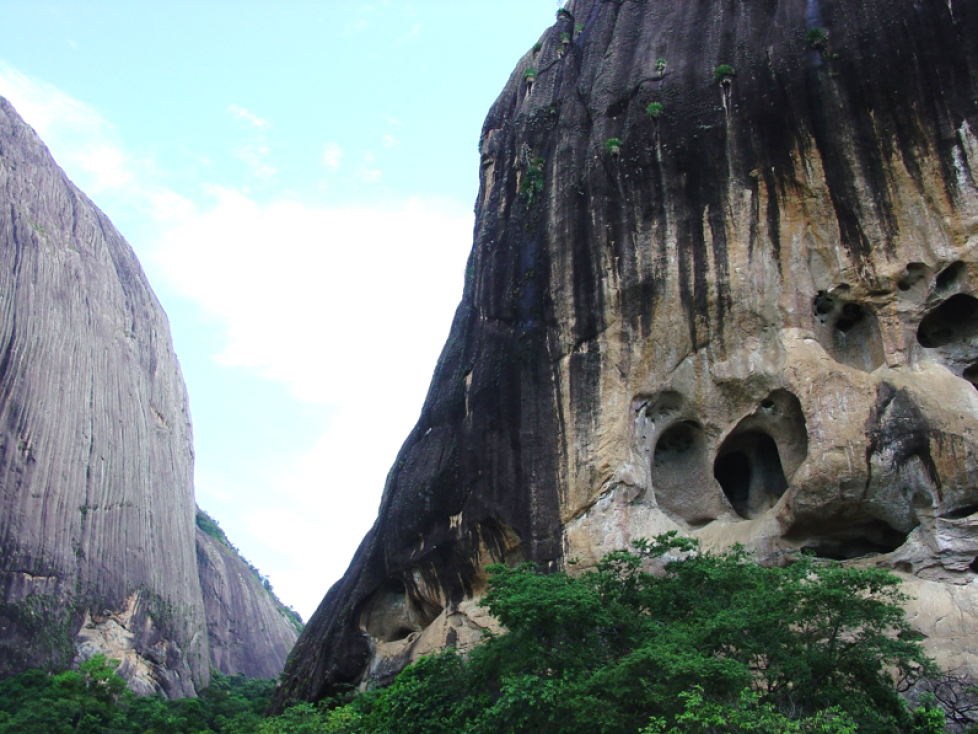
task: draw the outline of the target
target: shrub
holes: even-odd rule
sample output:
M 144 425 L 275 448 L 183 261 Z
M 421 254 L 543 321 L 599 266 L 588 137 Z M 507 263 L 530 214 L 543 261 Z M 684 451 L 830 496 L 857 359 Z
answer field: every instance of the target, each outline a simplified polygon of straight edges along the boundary
M 714 70 L 714 80 L 722 84 L 730 83 L 730 81 L 736 74 L 734 67 L 728 64 L 721 64 Z
M 609 138 L 605 144 L 605 150 L 612 155 L 615 156 L 619 155 L 623 144 L 621 140 L 617 138 Z
M 652 101 L 646 107 L 646 112 L 649 117 L 655 119 L 659 118 L 662 114 L 664 110 L 664 106 L 663 103 L 656 101 Z
M 806 41 L 811 48 L 818 50 L 824 50 L 827 44 L 829 38 L 828 33 L 824 28 L 818 27 L 813 27 L 806 34 Z
M 537 70 L 533 68 L 527 68 L 523 74 L 523 78 L 528 81 L 532 81 L 536 79 L 537 75 Z
M 658 58 L 655 63 L 654 68 L 655 72 L 660 75 L 663 74 L 667 66 L 667 60 L 664 58 Z

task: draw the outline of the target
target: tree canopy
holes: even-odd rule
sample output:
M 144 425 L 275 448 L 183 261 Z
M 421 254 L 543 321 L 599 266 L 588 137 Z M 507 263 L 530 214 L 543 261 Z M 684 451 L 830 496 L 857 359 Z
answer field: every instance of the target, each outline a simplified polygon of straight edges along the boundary
M 578 574 L 544 573 L 532 564 L 490 567 L 489 589 L 482 602 L 505 628 L 464 657 L 452 650 L 421 660 L 404 670 L 390 686 L 318 704 L 298 704 L 276 718 L 259 716 L 272 686 L 218 676 L 198 700 L 169 702 L 131 697 L 104 659 L 94 658 L 77 671 L 51 677 L 36 671 L 0 683 L 0 732 L 131 732 L 219 734 L 703 734 L 746 732 L 761 734 L 937 733 L 944 730 L 944 712 L 930 704 L 911 710 L 897 690 L 934 670 L 904 616 L 898 579 L 884 570 L 854 568 L 801 556 L 782 567 L 761 567 L 741 547 L 722 553 L 700 552 L 694 541 L 668 534 L 607 555 L 595 569 Z

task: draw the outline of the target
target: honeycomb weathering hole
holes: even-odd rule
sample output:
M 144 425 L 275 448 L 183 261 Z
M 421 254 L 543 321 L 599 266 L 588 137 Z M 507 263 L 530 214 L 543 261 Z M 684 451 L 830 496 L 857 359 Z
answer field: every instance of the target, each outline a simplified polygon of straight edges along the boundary
M 772 507 L 783 494 L 787 487 L 787 482 L 776 443 L 772 437 L 759 431 L 751 431 L 730 436 L 721 448 L 714 463 L 714 476 L 734 510 L 745 519 L 757 517 Z
M 656 499 L 662 507 L 673 515 L 693 525 L 701 524 L 715 518 L 723 509 L 710 478 L 709 464 L 702 427 L 697 422 L 686 420 L 670 426 L 657 439 L 653 454 L 652 482 Z
M 920 324 L 917 334 L 918 341 L 924 348 L 936 348 L 966 341 L 978 334 L 978 299 L 964 294 L 955 294 L 943 302 L 924 317 Z
M 882 337 L 877 317 L 871 310 L 855 302 L 844 302 L 834 295 L 820 291 L 813 301 L 813 313 L 817 323 L 818 338 L 824 349 L 838 362 L 863 371 L 871 372 L 885 363 L 885 355 Z
M 897 530 L 881 520 L 873 520 L 868 522 L 851 526 L 843 532 L 834 529 L 829 530 L 825 527 L 811 527 L 806 530 L 793 529 L 789 536 L 808 536 L 803 548 L 818 557 L 831 560 L 843 561 L 857 558 L 891 553 L 905 543 L 908 534 Z M 823 534 L 820 530 L 828 531 Z
M 371 597 L 361 616 L 361 628 L 374 638 L 388 642 L 398 641 L 406 638 L 413 633 L 422 631 L 429 626 L 442 610 L 440 606 L 428 600 L 413 598 L 402 581 L 394 577 L 384 582 Z

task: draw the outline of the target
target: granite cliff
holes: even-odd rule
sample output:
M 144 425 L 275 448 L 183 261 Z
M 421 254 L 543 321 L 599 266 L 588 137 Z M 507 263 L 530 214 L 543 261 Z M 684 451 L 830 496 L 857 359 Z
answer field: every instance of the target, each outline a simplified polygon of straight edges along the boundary
M 465 649 L 492 623 L 478 606 L 487 562 L 528 559 L 555 569 L 574 557 L 584 565 L 633 539 L 676 528 L 715 548 L 743 542 L 765 563 L 781 563 L 805 549 L 825 558 L 885 566 L 904 579 L 912 621 L 943 666 L 978 674 L 978 392 L 978 138 L 978 6 L 956 0 L 573 0 L 521 61 L 486 119 L 481 138 L 481 185 L 465 291 L 421 414 L 388 476 L 377 522 L 300 637 L 286 670 L 278 699 L 318 699 L 342 685 L 387 680 L 416 655 L 449 645 Z
M 225 671 L 274 676 L 272 666 L 282 664 L 295 628 L 279 613 L 279 630 L 247 641 L 263 659 L 255 668 L 222 648 L 221 627 L 237 624 L 252 633 L 261 629 L 240 622 L 259 604 L 278 609 L 272 599 L 241 599 L 251 591 L 224 598 L 219 576 L 239 573 L 197 564 L 192 436 L 186 389 L 171 344 L 168 322 L 130 246 L 101 211 L 65 177 L 33 130 L 24 123 L 6 100 L 0 99 L 0 614 L 0 676 L 33 667 L 57 667 L 101 651 L 119 659 L 133 690 L 190 696 L 208 680 L 211 662 Z M 209 559 L 208 541 L 197 542 Z

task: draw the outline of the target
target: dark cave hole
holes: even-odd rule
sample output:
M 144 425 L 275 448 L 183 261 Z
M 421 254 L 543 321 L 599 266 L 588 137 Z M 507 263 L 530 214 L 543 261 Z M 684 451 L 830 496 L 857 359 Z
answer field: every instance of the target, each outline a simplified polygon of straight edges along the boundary
M 959 260 L 951 264 L 938 274 L 935 284 L 936 289 L 941 291 L 946 290 L 956 285 L 963 279 L 966 274 L 967 269 L 965 264 Z
M 978 573 L 978 558 L 975 558 L 969 565 L 969 569 L 973 572 Z
M 835 328 L 844 334 L 849 332 L 864 319 L 865 313 L 861 307 L 854 303 L 848 303 L 843 306 L 840 316 L 835 323 Z
M 924 279 L 927 273 L 927 267 L 922 263 L 909 263 L 906 267 L 904 272 L 897 283 L 898 289 L 902 291 L 908 291 Z
M 818 319 L 824 323 L 829 314 L 831 314 L 835 307 L 835 299 L 824 291 L 819 291 L 813 301 L 813 313 Z
M 852 539 L 848 540 L 825 541 L 805 546 L 804 550 L 812 553 L 817 557 L 829 560 L 843 561 L 863 557 L 883 554 L 891 552 L 903 542 L 891 547 L 887 544 L 880 544 L 864 539 Z
M 949 519 L 963 519 L 972 515 L 978 512 L 978 504 L 971 504 L 966 506 L 959 508 L 944 514 L 943 517 Z
M 842 561 L 869 556 L 891 553 L 905 543 L 908 534 L 897 530 L 882 521 L 875 520 L 848 528 L 845 534 L 831 534 L 826 537 L 813 539 L 806 543 L 803 550 L 823 559 Z M 788 536 L 796 534 L 792 532 Z
M 752 475 L 750 461 L 744 452 L 737 451 L 718 458 L 714 467 L 714 475 L 734 509 L 742 516 L 747 516 L 750 495 L 751 475 Z
M 920 324 L 917 334 L 918 341 L 924 348 L 936 348 L 956 342 L 962 342 L 978 334 L 978 299 L 964 294 L 955 294 L 943 302 L 924 317 Z
M 741 517 L 748 519 L 759 516 L 769 509 L 785 491 L 787 484 L 776 443 L 768 434 L 752 431 L 729 437 L 721 449 L 714 464 L 714 476 L 733 508 Z
M 974 386 L 978 389 L 978 363 L 974 363 L 965 369 L 962 374 L 963 378 L 970 382 Z
M 697 435 L 700 429 L 696 424 L 687 421 L 673 427 L 663 434 L 656 444 L 654 454 L 654 463 L 656 467 L 662 466 L 669 461 L 680 455 L 687 453 L 696 443 Z
M 372 637 L 388 642 L 403 640 L 413 633 L 424 631 L 441 611 L 441 607 L 429 600 L 413 598 L 404 583 L 399 578 L 389 578 L 373 594 L 367 604 L 361 617 L 361 628 Z

